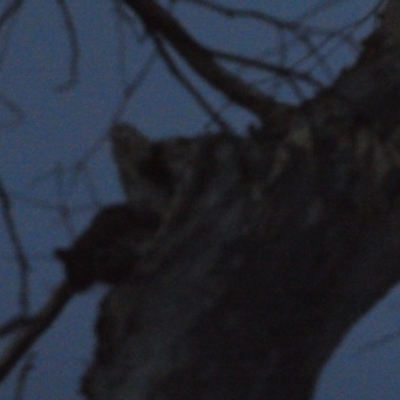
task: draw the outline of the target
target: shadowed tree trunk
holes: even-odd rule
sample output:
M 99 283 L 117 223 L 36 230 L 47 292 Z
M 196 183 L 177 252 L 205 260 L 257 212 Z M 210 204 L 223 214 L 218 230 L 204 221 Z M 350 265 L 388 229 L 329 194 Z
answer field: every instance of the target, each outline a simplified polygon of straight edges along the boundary
M 321 369 L 352 325 L 398 282 L 400 275 L 400 161 L 398 147 L 400 92 L 400 7 L 396 1 L 388 1 L 379 27 L 365 42 L 363 52 L 355 65 L 343 73 L 333 86 L 298 108 L 281 105 L 245 86 L 219 67 L 212 56 L 185 33 L 176 21 L 153 1 L 145 0 L 126 1 L 126 5 L 139 15 L 150 32 L 173 47 L 198 74 L 228 97 L 260 117 L 262 127 L 243 139 L 225 133 L 151 143 L 132 127 L 122 125 L 112 128 L 114 155 L 127 196 L 127 203 L 105 209 L 71 249 L 58 254 L 68 268 L 70 279 L 80 290 L 96 279 L 112 282 L 114 286 L 103 301 L 97 324 L 97 350 L 83 380 L 82 390 L 89 400 L 236 399 L 303 400 L 311 398 Z

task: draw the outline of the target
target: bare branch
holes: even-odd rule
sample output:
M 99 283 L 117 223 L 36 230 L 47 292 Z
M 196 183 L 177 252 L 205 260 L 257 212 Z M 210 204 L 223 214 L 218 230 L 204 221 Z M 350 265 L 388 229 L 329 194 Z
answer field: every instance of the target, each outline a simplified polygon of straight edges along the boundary
M 319 3 L 309 9 L 299 17 L 303 19 L 309 18 L 333 6 L 336 6 L 342 2 L 342 3 L 346 0 L 326 0 L 324 1 Z M 366 14 L 369 15 L 376 14 L 382 7 L 386 0 L 380 0 L 377 4 L 372 7 L 371 11 Z
M 146 41 L 150 37 L 138 29 L 138 24 L 139 20 L 136 16 L 131 9 L 124 7 L 123 3 L 119 0 L 113 0 L 114 8 L 114 13 L 118 18 L 118 22 L 125 22 L 131 31 L 134 35 L 137 43 L 141 44 Z M 117 24 L 117 28 L 121 33 L 121 28 L 122 24 Z
M 1 122 L 0 123 L 0 128 L 9 128 L 14 127 L 21 123 L 24 119 L 24 114 L 22 110 L 16 103 L 9 99 L 6 95 L 2 94 L 0 96 L 0 101 L 14 116 L 15 117 L 7 121 Z
M 199 43 L 191 36 L 187 33 L 177 20 L 172 17 L 168 12 L 152 0 L 125 0 L 126 4 L 138 13 L 149 31 L 154 34 L 159 33 L 176 50 L 189 65 L 211 85 L 225 95 L 232 101 L 249 110 L 264 119 L 273 112 L 286 111 L 289 107 L 280 104 L 219 65 L 215 60 L 212 51 Z
M 4 28 L 5 23 L 10 19 L 14 17 L 19 10 L 23 4 L 23 0 L 15 0 L 11 1 L 7 8 L 0 14 L 0 30 Z
M 19 300 L 21 308 L 23 314 L 29 314 L 29 284 L 28 273 L 30 268 L 28 258 L 26 255 L 23 245 L 20 239 L 12 213 L 12 205 L 3 181 L 0 176 L 0 195 L 1 211 L 4 222 L 6 226 L 9 237 L 14 249 L 15 256 L 18 262 L 20 269 L 20 287 Z
M 60 313 L 76 291 L 71 287 L 69 283 L 61 283 L 47 302 L 37 314 L 33 317 L 31 322 L 25 326 L 17 333 L 15 338 L 5 351 L 0 358 L 0 381 L 1 383 L 4 379 L 26 352 L 40 336 L 52 323 Z
M 250 19 L 255 20 L 271 25 L 275 26 L 276 28 L 292 30 L 307 29 L 301 22 L 297 21 L 293 21 L 283 20 L 257 10 L 247 8 L 245 9 L 240 9 L 236 7 L 231 7 L 223 5 L 217 4 L 213 1 L 203 0 L 181 0 L 180 3 L 185 3 L 194 4 L 198 6 L 205 7 L 222 15 L 229 18 L 233 18 Z
M 66 91 L 72 89 L 76 85 L 78 81 L 79 71 L 79 67 L 80 49 L 76 29 L 70 9 L 65 0 L 56 0 L 57 5 L 59 6 L 65 27 L 68 34 L 70 46 L 71 54 L 69 65 L 69 78 L 63 83 L 57 86 L 56 89 L 57 92 L 61 92 Z
M 336 28 L 329 28 L 307 25 L 304 20 L 324 11 L 329 7 L 337 6 L 338 2 L 330 1 L 320 2 L 317 6 L 309 10 L 295 20 L 285 20 L 274 17 L 264 12 L 246 7 L 240 8 L 221 5 L 214 1 L 206 0 L 181 0 L 175 2 L 193 4 L 205 8 L 226 18 L 247 19 L 267 25 L 276 29 L 277 33 L 281 38 L 281 44 L 276 48 L 268 49 L 270 55 L 276 52 L 283 55 L 279 66 L 285 66 L 287 62 L 287 58 L 288 48 L 302 44 L 307 51 L 300 59 L 290 65 L 290 70 L 294 71 L 295 67 L 311 59 L 315 58 L 315 61 L 309 67 L 310 74 L 306 77 L 304 71 L 297 70 L 298 78 L 302 81 L 310 79 L 313 83 L 309 82 L 313 87 L 316 82 L 318 87 L 321 88 L 321 83 L 310 75 L 314 75 L 315 66 L 323 69 L 331 82 L 333 80 L 335 73 L 329 65 L 323 51 L 328 45 L 334 41 L 338 44 L 329 50 L 331 52 L 346 42 L 356 49 L 355 41 L 349 32 L 354 32 L 374 15 L 376 15 L 380 5 L 375 5 L 366 13 L 360 18 L 354 21 L 350 22 L 348 26 L 342 27 L 340 31 Z M 251 66 L 249 61 L 254 63 L 260 61 L 255 58 L 250 58 L 246 61 L 244 56 L 242 61 Z M 274 71 L 274 65 L 271 72 L 277 73 L 281 75 L 280 71 Z M 290 35 L 291 40 L 285 40 L 286 35 Z M 285 70 L 283 75 L 287 75 Z
M 134 94 L 145 81 L 145 80 L 150 73 L 158 57 L 157 52 L 153 51 L 148 57 L 142 68 L 140 69 L 130 83 L 127 83 L 123 91 L 122 97 L 120 103 L 117 108 L 112 117 L 112 121 L 118 120 L 125 110 L 130 100 Z M 123 60 L 120 61 L 123 62 Z
M 272 72 L 275 74 L 286 78 L 290 76 L 292 79 L 296 79 L 304 81 L 316 88 L 320 89 L 324 87 L 322 82 L 314 78 L 310 74 L 303 72 L 298 72 L 294 69 L 285 67 L 282 65 L 276 65 L 262 61 L 253 58 L 240 55 L 217 50 L 212 50 L 213 54 L 217 57 L 222 59 L 226 61 L 237 63 L 251 67 L 257 69 L 263 70 L 267 72 Z
M 8 321 L 4 323 L 0 326 L 0 337 L 2 336 L 6 336 L 25 326 L 29 323 L 31 322 L 31 318 L 24 315 L 19 315 L 21 316 L 14 317 L 12 318 Z
M 172 73 L 182 84 L 191 94 L 198 103 L 207 113 L 210 117 L 212 121 L 216 123 L 220 127 L 222 131 L 227 132 L 232 132 L 234 131 L 227 121 L 226 121 L 218 114 L 204 97 L 189 80 L 189 79 L 184 76 L 183 72 L 181 72 L 166 49 L 157 35 L 152 35 L 159 52 L 163 58 L 166 64 Z
M 0 14 L 0 31 L 2 43 L 1 42 L 0 57 L 0 65 L 2 66 L 6 58 L 7 52 L 9 50 L 9 46 L 13 30 L 17 22 L 18 11 L 21 7 L 23 3 L 23 0 L 18 0 L 10 2 L 8 6 L 3 13 Z
M 31 352 L 28 356 L 26 361 L 25 363 L 20 370 L 18 374 L 17 384 L 16 387 L 16 391 L 15 400 L 24 400 L 24 396 L 27 384 L 28 375 L 34 367 L 34 362 L 36 357 L 36 353 L 35 352 Z

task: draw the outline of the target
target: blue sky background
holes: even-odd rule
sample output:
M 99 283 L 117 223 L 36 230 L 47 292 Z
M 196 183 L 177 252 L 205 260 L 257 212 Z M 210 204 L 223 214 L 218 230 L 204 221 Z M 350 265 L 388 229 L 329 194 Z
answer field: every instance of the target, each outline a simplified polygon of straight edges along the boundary
M 132 37 L 143 34 L 138 23 L 131 29 L 118 23 L 112 13 L 112 2 L 105 0 L 93 2 L 78 0 L 68 1 L 76 26 L 80 45 L 79 82 L 71 90 L 60 93 L 54 89 L 67 80 L 70 55 L 68 38 L 55 0 L 27 0 L 18 17 L 7 28 L 11 33 L 8 43 L 0 37 L 0 96 L 10 100 L 20 107 L 24 117 L 20 124 L 9 126 L 14 116 L 4 102 L 0 102 L 0 173 L 13 201 L 13 210 L 21 237 L 31 260 L 32 310 L 39 308 L 63 277 L 61 267 L 51 257 L 54 247 L 68 245 L 100 206 L 123 199 L 108 149 L 106 130 L 120 102 L 124 82 L 129 82 L 144 65 L 152 50 L 150 39 L 142 40 L 140 46 Z M 396 289 L 354 328 L 325 369 L 316 396 L 316 400 L 359 399 L 397 400 L 400 389 L 400 336 L 360 354 L 356 351 L 361 346 L 400 329 L 400 292 Z M 90 359 L 93 349 L 93 323 L 99 301 L 107 289 L 98 287 L 75 298 L 54 325 L 37 343 L 35 367 L 29 375 L 26 399 L 78 400 L 78 381 Z M 133 122 L 151 137 L 164 137 L 170 135 L 193 135 L 202 131 L 209 120 L 191 97 L 168 72 L 159 60 L 149 73 L 145 82 L 133 96 L 122 117 Z M 269 51 L 271 61 L 291 63 L 305 51 L 292 36 L 279 37 L 277 32 L 247 21 L 221 24 L 222 20 L 192 5 L 187 5 L 176 11 L 187 29 L 206 44 L 251 55 Z M 234 1 L 220 0 L 221 5 L 253 7 L 283 18 L 295 19 L 301 17 L 305 23 L 326 28 L 343 26 L 361 17 L 377 0 L 332 1 L 334 7 L 323 8 L 315 14 L 304 13 L 328 2 L 321 0 L 262 0 Z M 0 323 L 18 313 L 17 288 L 18 270 L 2 220 L 0 226 Z M 328 57 L 329 67 L 316 70 L 316 76 L 327 82 L 333 79 L 344 66 L 349 65 L 356 55 L 356 48 L 343 44 Z M 240 132 L 252 119 L 245 111 L 232 106 L 222 114 Z M 224 103 L 224 99 L 191 74 L 202 91 L 218 109 Z M 264 89 L 284 100 L 297 101 L 292 92 L 286 88 L 263 85 Z M 13 398 L 16 373 L 0 388 L 0 400 Z M 71 208 L 70 225 L 61 218 L 60 211 L 65 204 Z M 121 34 L 125 37 L 125 68 L 121 67 Z M 286 53 L 277 51 L 280 39 L 288 45 Z M 371 25 L 366 23 L 357 33 L 358 37 L 366 34 Z M 336 43 L 332 43 L 322 50 L 327 54 Z M 244 71 L 243 76 L 253 79 L 260 78 Z M 5 340 L 0 342 L 0 351 L 8 344 Z M 306 61 L 303 66 L 311 65 L 316 59 Z

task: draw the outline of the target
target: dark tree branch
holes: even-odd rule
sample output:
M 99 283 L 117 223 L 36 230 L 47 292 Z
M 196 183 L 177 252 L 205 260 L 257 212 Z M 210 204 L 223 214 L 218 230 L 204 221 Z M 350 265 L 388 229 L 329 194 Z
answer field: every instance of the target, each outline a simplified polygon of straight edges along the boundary
M 25 326 L 20 328 L 16 335 L 15 339 L 11 342 L 0 358 L 0 381 L 1 383 L 26 352 L 40 336 L 44 332 L 45 332 L 60 313 L 71 298 L 74 295 L 75 291 L 69 283 L 62 283 L 55 291 L 49 300 L 42 308 Z
M 249 19 L 261 22 L 267 25 L 271 25 L 278 29 L 291 31 L 295 32 L 302 31 L 318 32 L 326 34 L 327 33 L 332 33 L 332 29 L 331 31 L 314 27 L 308 26 L 302 21 L 290 21 L 277 18 L 260 11 L 248 8 L 236 8 L 218 4 L 214 1 L 204 0 L 179 0 L 176 2 L 194 4 L 198 6 L 203 7 L 229 18 L 234 18 Z
M 227 61 L 271 73 L 279 77 L 286 78 L 290 77 L 297 80 L 305 82 L 317 89 L 322 89 L 325 85 L 320 81 L 313 77 L 309 74 L 304 72 L 298 72 L 292 68 L 288 68 L 281 65 L 276 65 L 252 58 L 236 54 L 234 54 L 218 50 L 213 50 L 212 52 L 215 57 Z
M 125 0 L 125 3 L 135 11 L 140 16 L 150 33 L 158 34 L 166 40 L 194 70 L 208 82 L 213 87 L 220 91 L 233 102 L 249 110 L 262 119 L 266 118 L 273 113 L 288 109 L 288 106 L 281 105 L 254 87 L 248 84 L 218 64 L 212 52 L 204 46 L 199 43 L 191 36 L 187 33 L 177 20 L 173 18 L 170 14 L 154 1 L 150 0 Z
M 30 268 L 28 258 L 26 254 L 16 226 L 12 212 L 12 204 L 5 186 L 0 176 L 0 195 L 1 211 L 4 222 L 7 229 L 10 240 L 14 249 L 15 256 L 19 265 L 20 273 L 20 284 L 19 301 L 22 312 L 25 316 L 29 314 L 29 295 L 30 291 L 29 286 L 29 278 L 28 276 Z
M 166 64 L 172 73 L 191 94 L 197 102 L 205 111 L 209 116 L 212 122 L 219 126 L 222 131 L 229 132 L 234 132 L 233 128 L 220 116 L 218 112 L 214 110 L 207 100 L 196 88 L 183 74 L 178 68 L 178 67 L 174 62 L 171 56 L 163 45 L 162 41 L 156 36 L 158 35 L 153 35 L 153 38 L 159 53 L 163 58 Z
M 112 117 L 112 121 L 117 121 L 121 116 L 125 110 L 130 100 L 135 93 L 139 88 L 145 81 L 147 77 L 150 73 L 158 57 L 157 53 L 153 51 L 148 57 L 142 68 L 138 72 L 135 76 L 131 81 L 124 85 L 123 91 L 120 103 L 117 108 Z M 121 60 L 121 62 L 125 62 L 125 60 Z
M 27 383 L 28 377 L 32 369 L 34 369 L 36 354 L 34 353 L 30 353 L 27 358 L 26 362 L 21 369 L 18 374 L 18 376 L 16 388 L 15 400 L 24 400 L 27 388 Z

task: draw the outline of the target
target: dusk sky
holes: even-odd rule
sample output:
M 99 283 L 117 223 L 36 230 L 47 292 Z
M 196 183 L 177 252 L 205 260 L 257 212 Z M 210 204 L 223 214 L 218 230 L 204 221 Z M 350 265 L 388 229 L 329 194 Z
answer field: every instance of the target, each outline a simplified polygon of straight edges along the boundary
M 61 13 L 55 0 L 26 0 L 18 16 L 5 26 L 0 37 L 0 175 L 10 195 L 19 233 L 31 262 L 31 288 L 32 312 L 43 304 L 63 277 L 62 266 L 52 258 L 54 248 L 69 245 L 101 206 L 123 200 L 114 165 L 110 157 L 107 139 L 107 129 L 120 103 L 124 84 L 129 83 L 146 64 L 153 51 L 150 39 L 144 37 L 138 19 L 133 27 L 122 26 L 113 13 L 111 0 L 86 1 L 82 0 L 67 1 L 76 24 L 80 50 L 78 82 L 68 90 L 60 92 L 57 88 L 68 80 L 71 52 Z M 353 329 L 324 370 L 316 395 L 317 400 L 359 399 L 366 400 L 397 400 L 400 387 L 400 290 L 396 288 Z M 98 305 L 107 288 L 98 286 L 74 298 L 54 324 L 35 346 L 34 367 L 28 378 L 25 400 L 43 399 L 74 400 L 82 399 L 78 392 L 80 379 L 91 359 L 94 346 L 93 326 Z M 144 82 L 135 93 L 120 118 L 132 122 L 144 132 L 154 138 L 175 135 L 196 135 L 208 128 L 209 119 L 187 92 L 168 71 L 159 59 L 153 64 Z M 191 33 L 206 45 L 250 55 L 270 53 L 270 60 L 292 64 L 303 56 L 304 49 L 292 36 L 279 37 L 275 31 L 247 21 L 222 24 L 222 20 L 191 4 L 179 6 L 176 14 Z M 379 0 L 268 0 L 220 0 L 219 4 L 257 9 L 281 18 L 300 20 L 306 25 L 332 28 L 345 27 L 366 14 Z M 4 224 L 0 219 L 0 324 L 18 313 L 18 269 Z M 328 64 L 316 72 L 317 77 L 327 83 L 335 78 L 342 68 L 350 65 L 357 55 L 357 47 L 336 41 L 322 48 Z M 254 121 L 249 114 L 237 107 L 230 106 L 221 114 L 242 134 L 247 125 Z M 225 100 L 197 78 L 190 75 L 203 93 L 218 110 L 224 108 Z M 282 100 L 295 102 L 299 100 L 288 87 L 271 85 L 261 87 Z M 16 372 L 0 388 L 0 400 L 12 399 L 15 392 Z M 351 33 L 358 41 L 372 28 L 371 19 Z M 15 104 L 22 111 L 22 119 L 17 121 L 7 102 Z M 282 43 L 277 40 L 285 40 L 288 47 L 286 58 L 276 50 Z M 60 209 L 67 205 L 71 211 L 69 220 L 62 219 Z M 375 346 L 362 347 L 392 334 L 392 338 Z M 316 63 L 316 59 L 306 59 L 304 69 Z M 11 336 L 0 342 L 0 351 L 5 348 Z M 243 76 L 253 80 L 260 78 L 243 71 Z M 190 70 L 180 62 L 186 73 Z M 0 11 L 6 6 L 0 3 Z

